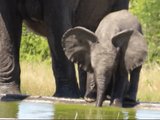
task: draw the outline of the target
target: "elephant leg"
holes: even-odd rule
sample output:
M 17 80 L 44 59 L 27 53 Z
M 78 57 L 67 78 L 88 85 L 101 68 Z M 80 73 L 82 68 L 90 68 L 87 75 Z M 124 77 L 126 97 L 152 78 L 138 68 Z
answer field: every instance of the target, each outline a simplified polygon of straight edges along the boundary
M 81 96 L 81 97 L 85 97 L 84 96 L 86 92 L 86 84 L 87 72 L 85 71 L 80 67 L 78 67 L 79 75 L 79 85 Z
M 126 82 L 128 79 L 128 73 L 124 73 L 119 70 L 117 70 L 115 76 L 115 78 L 113 90 L 111 97 L 111 101 L 110 105 L 113 106 L 118 107 L 122 107 L 122 100 L 126 84 Z
M 87 86 L 86 90 L 87 88 L 86 93 L 84 99 L 88 102 L 92 102 L 96 101 L 96 94 L 97 90 L 96 86 L 94 73 L 91 73 L 87 72 L 87 84 L 86 88 Z
M 0 0 L 0 42 L 0 94 L 21 94 L 20 89 L 20 74 L 19 55 L 19 51 L 21 35 L 22 25 L 22 20 L 18 11 L 17 10 L 17 2 L 14 0 Z
M 130 86 L 130 81 L 126 81 L 125 89 L 123 95 L 124 98 L 126 96 Z M 123 100 L 124 100 L 124 99 L 123 98 Z
M 113 81 L 114 77 L 112 74 L 111 80 L 107 88 L 106 89 L 105 94 L 106 100 L 111 100 L 111 96 L 113 88 L 113 86 L 114 82 L 113 84 L 114 80 Z
M 136 98 L 138 90 L 139 79 L 140 73 L 142 66 L 135 68 L 131 73 L 130 80 L 130 84 L 129 89 L 126 96 L 124 97 L 124 101 L 135 102 L 136 102 Z
M 52 57 L 53 70 L 55 78 L 56 86 L 56 91 L 54 95 L 56 97 L 64 97 L 75 98 L 79 98 L 80 96 L 80 95 L 77 82 L 76 80 L 74 68 L 74 64 L 69 61 L 66 59 L 62 61 L 60 60 L 54 59 L 54 57 Z M 64 62 L 65 64 L 62 63 Z
M 44 0 L 42 6 L 43 4 L 44 21 L 46 26 L 47 32 L 47 36 L 50 49 L 52 57 L 52 64 L 53 72 L 55 77 L 56 87 L 56 91 L 54 95 L 56 97 L 61 97 L 78 98 L 80 97 L 80 93 L 79 91 L 77 82 L 75 74 L 74 64 L 68 60 L 64 53 L 64 52 L 61 45 L 61 39 L 64 33 L 65 32 L 70 28 L 72 27 L 71 22 L 71 17 L 68 4 L 68 0 Z

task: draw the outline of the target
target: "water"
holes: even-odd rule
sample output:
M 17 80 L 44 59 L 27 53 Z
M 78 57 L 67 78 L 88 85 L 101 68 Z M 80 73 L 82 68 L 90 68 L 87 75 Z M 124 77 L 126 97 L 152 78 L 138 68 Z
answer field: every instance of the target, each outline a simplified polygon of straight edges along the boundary
M 160 119 L 160 111 L 146 110 L 142 109 L 140 110 L 132 109 L 128 109 L 122 108 L 124 109 L 119 108 L 103 106 L 102 108 L 96 108 L 92 105 L 87 105 L 67 104 L 59 104 L 41 103 L 29 102 L 25 102 L 21 101 L 23 102 L 0 102 L 0 118 L 16 118 L 20 119 L 25 118 L 25 119 L 34 118 L 56 119 L 152 119 Z

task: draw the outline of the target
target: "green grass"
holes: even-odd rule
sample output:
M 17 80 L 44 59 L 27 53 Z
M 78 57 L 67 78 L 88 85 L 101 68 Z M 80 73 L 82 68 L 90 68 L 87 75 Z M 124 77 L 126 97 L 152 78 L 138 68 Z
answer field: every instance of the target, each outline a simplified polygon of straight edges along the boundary
M 21 62 L 21 90 L 23 94 L 38 95 L 52 96 L 54 94 L 55 90 L 55 80 L 53 76 L 51 65 L 48 65 L 44 62 L 39 63 L 35 63 Z M 159 102 L 160 100 L 160 70 L 157 69 L 158 65 L 159 64 L 150 64 L 152 65 L 145 64 L 142 69 L 140 77 L 139 88 L 138 94 L 137 96 L 137 100 L 142 101 L 155 102 Z

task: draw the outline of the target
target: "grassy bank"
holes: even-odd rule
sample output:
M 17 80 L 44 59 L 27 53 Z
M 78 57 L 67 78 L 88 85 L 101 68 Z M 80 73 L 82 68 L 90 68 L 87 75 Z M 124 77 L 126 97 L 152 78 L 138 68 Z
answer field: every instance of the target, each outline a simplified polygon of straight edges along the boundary
M 35 63 L 21 62 L 21 89 L 23 94 L 40 95 L 52 96 L 54 94 L 55 90 L 55 83 L 54 78 L 52 74 L 52 70 L 50 65 L 46 65 L 46 63 L 45 62 L 39 63 Z M 160 76 L 160 71 L 158 68 L 158 64 L 150 64 L 152 65 L 145 64 L 142 69 L 140 78 L 139 89 L 138 93 L 137 100 L 142 101 L 155 102 L 159 102 L 160 100 L 160 79 L 159 74 Z
M 55 90 L 55 82 L 52 71 L 51 66 L 47 65 L 43 62 L 39 63 L 35 63 L 21 62 L 21 90 L 23 94 L 40 95 L 45 95 L 50 96 L 54 94 Z
M 140 79 L 139 85 L 139 89 L 137 99 L 140 101 L 156 102 L 160 102 L 160 86 L 159 88 L 160 84 L 160 70 L 157 68 L 159 67 L 158 64 L 154 64 L 148 65 L 145 64 L 142 69 Z

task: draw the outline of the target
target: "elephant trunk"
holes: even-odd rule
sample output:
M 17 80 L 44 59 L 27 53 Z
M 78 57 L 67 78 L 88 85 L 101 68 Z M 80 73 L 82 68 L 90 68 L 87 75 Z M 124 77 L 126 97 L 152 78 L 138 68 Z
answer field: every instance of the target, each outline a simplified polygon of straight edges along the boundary
M 105 93 L 106 89 L 109 84 L 110 80 L 110 77 L 102 77 L 104 78 L 100 78 L 96 79 L 97 87 L 97 96 L 96 103 L 96 107 L 101 107 L 103 103 L 105 97 Z

